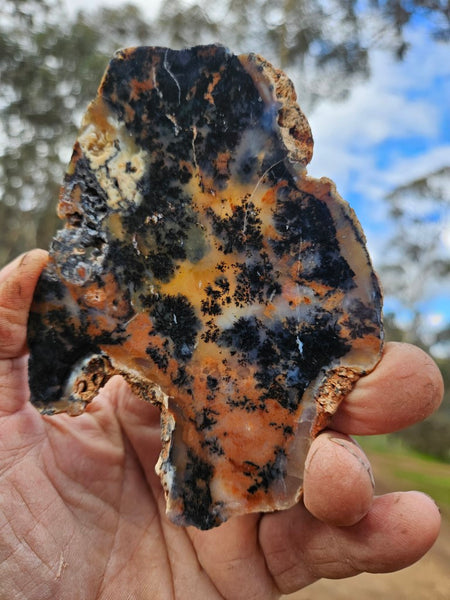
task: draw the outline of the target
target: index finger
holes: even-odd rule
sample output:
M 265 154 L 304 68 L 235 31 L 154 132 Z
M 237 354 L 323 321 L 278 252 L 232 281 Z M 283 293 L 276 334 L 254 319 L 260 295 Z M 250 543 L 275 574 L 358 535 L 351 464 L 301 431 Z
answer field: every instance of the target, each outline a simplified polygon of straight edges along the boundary
M 443 398 L 443 381 L 439 369 L 430 356 L 416 346 L 403 343 L 391 342 L 386 345 L 381 361 L 372 373 L 360 379 L 334 415 L 329 426 L 334 430 L 353 435 L 365 435 L 389 433 L 409 426 L 424 419 L 437 409 Z

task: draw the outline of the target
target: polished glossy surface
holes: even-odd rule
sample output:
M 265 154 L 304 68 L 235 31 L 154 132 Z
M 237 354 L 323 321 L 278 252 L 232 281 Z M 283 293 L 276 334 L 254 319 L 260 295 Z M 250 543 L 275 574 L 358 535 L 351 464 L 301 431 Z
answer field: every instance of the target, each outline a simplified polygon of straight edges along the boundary
M 44 413 L 80 413 L 112 374 L 122 373 L 138 395 L 161 406 L 163 447 L 157 468 L 166 492 L 168 514 L 176 523 L 210 529 L 235 514 L 291 507 L 301 495 L 303 463 L 312 436 L 322 429 L 359 376 L 375 367 L 382 349 L 381 296 L 357 218 L 328 179 L 308 179 L 305 168 L 313 153 L 310 127 L 297 105 L 292 85 L 286 76 L 257 55 L 235 56 L 217 45 L 178 51 L 145 47 L 120 51 L 112 60 L 99 89 L 84 118 L 60 196 L 59 213 L 66 226 L 54 237 L 49 262 L 37 286 L 29 326 L 31 401 Z

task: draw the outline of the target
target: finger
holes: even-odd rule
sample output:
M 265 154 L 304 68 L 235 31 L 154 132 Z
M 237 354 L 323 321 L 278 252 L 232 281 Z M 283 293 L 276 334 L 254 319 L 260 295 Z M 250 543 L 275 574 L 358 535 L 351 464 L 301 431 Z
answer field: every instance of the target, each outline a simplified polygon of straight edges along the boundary
M 47 260 L 47 253 L 41 250 L 33 250 L 19 257 L 0 272 L 0 359 L 20 357 L 25 351 L 26 343 L 26 329 L 29 311 L 35 287 L 39 276 Z
M 348 526 L 357 523 L 368 513 L 373 501 L 374 482 L 369 461 L 359 446 L 348 437 L 332 431 L 327 431 L 317 437 L 313 442 L 305 464 L 303 496 L 305 507 L 318 519 L 333 525 Z
M 136 396 L 123 378 L 118 375 L 109 380 L 86 410 L 101 423 L 104 418 L 108 419 L 109 412 L 107 405 L 111 405 L 120 424 L 121 429 L 129 440 L 140 462 L 147 479 L 153 489 L 159 489 L 162 496 L 162 487 L 158 477 L 155 472 L 155 467 L 161 447 L 160 428 L 160 412 L 156 407 Z
M 358 523 L 351 527 L 334 527 L 316 520 L 301 503 L 287 511 L 266 515 L 260 523 L 260 543 L 265 555 L 267 565 L 280 591 L 287 594 L 302 588 L 321 578 L 340 578 L 349 577 L 365 571 L 374 573 L 391 572 L 405 567 L 417 561 L 433 544 L 439 532 L 440 516 L 437 507 L 429 497 L 419 492 L 407 492 L 390 494 L 376 498 L 368 514 Z M 328 494 L 334 494 L 331 488 Z
M 266 565 L 263 555 L 260 551 L 258 537 L 258 523 L 259 515 L 251 514 L 232 518 L 218 528 L 205 531 L 188 528 L 188 532 L 197 554 L 200 565 L 208 574 L 222 597 L 235 600 L 244 599 L 279 598 L 277 591 Z
M 332 429 L 354 435 L 382 434 L 399 430 L 422 420 L 434 412 L 442 401 L 443 393 L 443 380 L 438 368 L 432 359 L 418 347 L 409 344 L 397 343 L 388 343 L 379 364 L 372 373 L 360 379 L 332 419 L 330 425 Z

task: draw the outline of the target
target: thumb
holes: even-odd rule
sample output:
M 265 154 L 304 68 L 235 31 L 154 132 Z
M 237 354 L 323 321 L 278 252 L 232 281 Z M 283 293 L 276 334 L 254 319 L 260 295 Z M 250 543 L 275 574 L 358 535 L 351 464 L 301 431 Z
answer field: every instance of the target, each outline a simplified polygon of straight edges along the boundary
M 48 259 L 48 253 L 42 250 L 33 250 L 20 256 L 0 271 L 0 359 L 16 358 L 24 354 L 26 347 L 26 332 L 28 316 L 35 288 L 40 274 Z

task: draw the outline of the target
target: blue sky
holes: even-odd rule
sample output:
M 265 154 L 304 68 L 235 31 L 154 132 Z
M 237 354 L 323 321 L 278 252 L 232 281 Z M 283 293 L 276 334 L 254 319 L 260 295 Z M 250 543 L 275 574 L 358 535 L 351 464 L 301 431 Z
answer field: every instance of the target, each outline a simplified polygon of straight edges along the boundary
M 383 257 L 385 241 L 391 230 L 392 223 L 387 214 L 387 205 L 382 199 L 396 187 L 450 164 L 450 63 L 448 46 L 432 42 L 419 21 L 407 34 L 412 47 L 403 61 L 396 61 L 392 54 L 378 50 L 371 53 L 371 78 L 354 86 L 348 98 L 343 102 L 323 102 L 308 115 L 315 141 L 314 157 L 308 170 L 311 175 L 318 177 L 325 176 L 334 180 L 340 193 L 354 208 L 367 235 L 369 250 L 376 265 Z M 421 305 L 430 330 L 450 321 L 450 281 L 439 281 L 429 287 L 428 293 Z M 124 3 L 120 0 L 65 0 L 70 10 L 91 9 L 101 4 L 116 6 Z M 447 208 L 447 222 L 442 222 L 440 250 L 450 261 L 450 216 Z M 148 16 L 155 16 L 160 6 L 161 0 L 134 0 Z M 402 310 L 400 301 L 386 298 L 386 309 L 395 309 L 403 320 L 408 320 L 408 311 Z M 257 52 L 262 52 L 262 48 L 253 48 Z
M 432 43 L 424 30 L 416 29 L 408 32 L 413 45 L 403 62 L 398 62 L 385 52 L 374 52 L 371 56 L 371 79 L 354 87 L 348 99 L 342 103 L 326 103 L 319 106 L 309 117 L 315 140 L 315 154 L 309 169 L 310 174 L 316 176 L 326 175 L 334 180 L 341 194 L 355 209 L 366 233 L 370 252 L 376 264 L 382 261 L 385 241 L 391 230 L 392 223 L 387 214 L 387 205 L 382 199 L 393 189 L 450 164 L 450 71 L 449 48 L 443 44 Z M 450 321 L 450 280 L 431 284 L 420 306 L 425 316 L 425 325 L 431 331 Z M 448 190 L 446 217 L 440 223 L 440 252 L 450 261 L 450 190 Z M 397 300 L 386 298 L 385 307 L 389 310 L 395 310 L 406 323 L 410 315 Z M 422 210 L 427 211 L 425 198 Z M 437 215 L 427 215 L 430 220 Z

